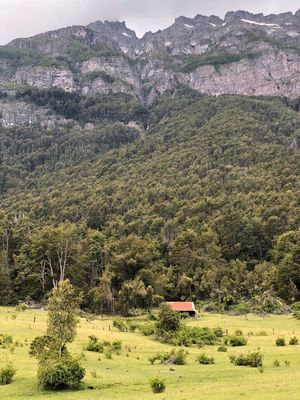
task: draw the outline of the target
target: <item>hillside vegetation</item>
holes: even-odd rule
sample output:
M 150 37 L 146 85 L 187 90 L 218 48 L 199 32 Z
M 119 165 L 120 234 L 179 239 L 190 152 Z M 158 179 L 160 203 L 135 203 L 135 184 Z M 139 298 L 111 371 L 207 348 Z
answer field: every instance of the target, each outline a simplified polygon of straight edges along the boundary
M 76 95 L 66 95 L 65 109 L 58 105 L 61 100 L 55 91 L 47 93 L 34 90 L 18 94 L 25 100 L 61 113 L 77 111 L 78 126 L 60 131 L 43 131 L 37 127 L 0 128 L 0 209 L 0 238 L 1 242 L 0 267 L 0 302 L 6 303 L 29 299 L 41 301 L 58 279 L 67 278 L 85 293 L 85 304 L 96 310 L 116 308 L 125 313 L 137 307 L 150 307 L 165 299 L 188 299 L 217 303 L 226 309 L 251 310 L 271 312 L 282 310 L 282 301 L 293 302 L 300 299 L 299 255 L 300 251 L 300 196 L 299 173 L 300 116 L 296 110 L 297 102 L 287 105 L 283 100 L 232 96 L 204 97 L 186 90 L 163 96 L 147 109 L 128 97 L 115 95 L 81 98 Z M 133 119 L 139 124 L 132 127 L 126 124 Z M 93 128 L 85 129 L 86 122 L 93 122 Z

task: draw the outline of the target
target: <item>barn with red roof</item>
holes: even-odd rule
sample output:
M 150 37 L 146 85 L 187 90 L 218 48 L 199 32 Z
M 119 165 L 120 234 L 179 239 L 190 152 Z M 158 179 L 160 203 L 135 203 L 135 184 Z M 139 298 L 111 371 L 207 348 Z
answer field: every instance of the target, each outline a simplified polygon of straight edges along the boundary
M 167 303 L 172 310 L 181 313 L 187 313 L 192 317 L 196 317 L 197 312 L 196 311 L 195 306 L 193 302 L 167 302 Z

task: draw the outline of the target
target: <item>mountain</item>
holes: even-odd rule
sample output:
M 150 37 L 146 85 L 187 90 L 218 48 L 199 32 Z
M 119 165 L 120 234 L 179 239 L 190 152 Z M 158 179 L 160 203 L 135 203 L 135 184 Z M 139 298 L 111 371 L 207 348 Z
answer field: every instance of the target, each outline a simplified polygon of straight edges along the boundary
M 208 17 L 198 15 L 194 18 L 179 17 L 171 27 L 155 33 L 147 32 L 142 39 L 137 38 L 135 32 L 127 28 L 124 22 L 95 22 L 86 27 L 74 26 L 43 34 L 27 39 L 18 39 L 0 48 L 0 65 L 1 71 L 0 88 L 10 93 L 21 87 L 33 86 L 40 88 L 58 87 L 70 92 L 89 94 L 123 93 L 132 95 L 145 103 L 150 103 L 159 95 L 180 85 L 185 85 L 204 94 L 214 95 L 225 94 L 233 94 L 299 97 L 300 42 L 300 10 L 294 14 L 290 13 L 275 15 L 252 14 L 244 11 L 231 12 L 227 13 L 224 20 L 214 16 Z
M 181 17 L 167 30 L 147 34 L 141 39 L 122 22 L 95 22 L 86 27 L 74 26 L 24 39 L 17 39 L 0 48 L 0 303 L 9 304 L 22 300 L 42 301 L 58 279 L 67 278 L 84 293 L 84 304 L 96 310 L 100 295 L 105 309 L 114 297 L 116 309 L 130 308 L 156 306 L 162 299 L 203 300 L 223 309 L 270 312 L 281 312 L 282 300 L 290 303 L 300 299 L 299 255 L 300 247 L 300 115 L 299 39 L 300 31 L 300 12 L 266 16 L 239 11 L 228 13 L 225 18 L 197 16 L 193 19 Z

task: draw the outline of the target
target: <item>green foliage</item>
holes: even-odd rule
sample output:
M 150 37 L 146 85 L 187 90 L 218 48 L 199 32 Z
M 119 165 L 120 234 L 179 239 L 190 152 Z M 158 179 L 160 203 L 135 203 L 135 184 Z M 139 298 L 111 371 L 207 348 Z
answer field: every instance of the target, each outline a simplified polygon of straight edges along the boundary
M 199 364 L 207 365 L 216 363 L 215 362 L 214 357 L 206 355 L 207 354 L 203 353 L 201 354 L 197 357 L 197 361 L 199 362 Z
M 147 323 L 144 323 L 139 326 L 139 328 L 140 332 L 146 336 L 151 336 L 155 334 L 156 330 L 156 328 L 155 323 L 151 322 Z
M 181 69 L 182 72 L 187 73 L 191 72 L 201 66 L 208 65 L 213 65 L 216 69 L 223 65 L 228 64 L 239 61 L 243 59 L 249 59 L 258 57 L 258 54 L 254 53 L 244 53 L 242 52 L 238 54 L 216 54 L 192 55 L 187 58 L 186 63 Z
M 92 335 L 90 336 L 89 337 L 89 342 L 86 348 L 87 351 L 96 352 L 102 353 L 104 351 L 104 347 L 102 343 L 100 343 L 97 337 L 93 335 Z
M 156 332 L 158 336 L 164 337 L 166 334 L 175 333 L 179 330 L 181 325 L 180 320 L 180 314 L 172 310 L 168 304 L 163 303 L 160 307 L 158 315 L 158 319 L 156 323 Z
M 108 347 L 108 348 L 105 349 L 104 354 L 106 359 L 110 359 L 114 358 L 112 356 L 112 349 Z
M 241 366 L 248 366 L 257 368 L 262 366 L 263 355 L 259 352 L 253 352 L 245 355 L 241 354 L 237 356 L 233 355 L 230 356 L 230 360 L 234 365 Z
M 176 350 L 174 349 L 170 352 L 157 353 L 156 355 L 152 356 L 149 358 L 149 362 L 153 365 L 156 361 L 160 361 L 161 364 L 186 365 L 186 360 L 187 352 L 183 349 Z
M 98 312 L 134 312 L 139 308 L 147 309 L 165 300 L 205 300 L 205 310 L 239 312 L 280 313 L 287 309 L 281 299 L 292 303 L 300 298 L 297 271 L 298 260 L 299 194 L 299 115 L 282 100 L 231 96 L 207 97 L 181 90 L 158 98 L 153 105 L 141 108 L 138 101 L 127 96 L 77 97 L 72 94 L 59 100 L 60 93 L 32 93 L 28 95 L 53 110 L 80 108 L 79 123 L 94 122 L 94 129 L 69 128 L 44 130 L 35 126 L 0 128 L 0 193 L 0 301 L 11 304 L 23 299 L 31 299 L 40 302 L 47 297 L 54 284 L 60 279 L 59 254 L 67 236 L 68 249 L 66 275 L 75 287 L 84 292 L 84 305 Z M 133 118 L 149 129 L 142 132 L 124 125 Z M 54 267 L 53 274 L 49 272 L 50 264 Z
M 71 357 L 62 357 L 49 360 L 45 363 L 41 363 L 39 367 L 38 374 L 38 378 L 39 384 L 42 389 L 49 390 L 70 390 L 79 389 L 81 385 L 81 382 L 85 374 L 85 370 L 79 363 L 76 359 L 72 359 Z
M 290 305 L 291 310 L 294 312 L 300 312 L 300 302 L 298 302 L 300 301 L 296 302 Z
M 218 343 L 220 336 L 222 332 L 221 328 L 213 329 L 205 327 L 197 327 L 181 326 L 181 327 L 172 340 L 173 344 L 179 345 L 190 346 L 194 344 L 198 345 L 200 348 L 204 345 L 214 345 Z
M 298 341 L 299 342 L 297 337 L 293 336 L 295 337 L 290 338 L 289 343 L 289 345 L 298 345 Z
M 16 311 L 22 312 L 28 309 L 28 306 L 26 304 L 22 303 L 18 304 L 16 307 Z
M 278 265 L 278 294 L 284 299 L 288 301 L 294 301 L 297 297 L 298 292 L 300 289 L 299 271 L 300 261 L 300 229 L 287 232 L 279 236 L 276 240 L 275 246 L 273 250 L 273 256 L 275 261 Z M 295 307 L 297 308 L 297 303 Z
M 227 352 L 228 348 L 227 350 L 227 346 L 223 345 L 222 345 L 218 347 L 218 352 Z
M 10 364 L 5 365 L 7 366 L 1 368 L 0 371 L 0 385 L 6 385 L 11 384 L 14 376 L 15 376 L 16 372 L 15 368 Z
M 163 393 L 165 391 L 166 387 L 165 380 L 161 379 L 158 377 L 157 377 L 150 380 L 150 386 L 154 394 L 155 393 Z
M 126 320 L 119 318 L 113 320 L 113 326 L 119 330 L 119 331 L 123 332 L 127 331 L 128 327 Z
M 62 280 L 54 288 L 48 303 L 48 318 L 46 335 L 37 337 L 33 341 L 30 346 L 30 350 L 29 354 L 34 357 L 39 361 L 38 376 L 39 385 L 46 390 L 57 390 L 76 389 L 80 387 L 85 371 L 80 365 L 77 359 L 72 358 L 67 349 L 67 344 L 73 342 L 76 335 L 76 327 L 78 323 L 79 306 L 81 298 L 76 292 L 68 280 Z M 65 253 L 61 252 L 61 257 Z
M 111 347 L 112 351 L 117 353 L 121 351 L 122 349 L 122 344 L 120 340 L 116 340 L 112 342 Z
M 48 311 L 47 334 L 57 343 L 59 354 L 61 353 L 63 348 L 65 348 L 67 344 L 72 342 L 76 335 L 76 329 L 78 322 L 78 314 L 81 298 L 72 286 L 69 281 L 62 281 L 54 288 L 48 304 Z
M 286 342 L 284 337 L 281 337 L 277 338 L 275 344 L 276 342 L 276 346 L 286 346 Z
M 92 335 L 90 336 L 89 337 L 89 341 L 86 347 L 86 350 L 89 351 L 93 352 L 104 353 L 105 357 L 111 359 L 112 357 L 112 353 L 119 354 L 121 354 L 120 353 L 122 349 L 122 344 L 120 340 L 116 340 L 111 343 L 110 341 L 100 342 L 99 340 L 96 336 Z
M 70 93 L 58 88 L 53 88 L 45 90 L 34 88 L 30 88 L 16 93 L 16 99 L 21 99 L 39 106 L 50 108 L 54 112 L 69 119 L 73 119 L 82 123 L 103 121 L 124 122 L 128 122 L 132 120 L 144 121 L 147 114 L 146 109 L 135 99 L 132 96 L 124 94 L 92 95 L 84 97 L 75 92 Z M 107 81 L 112 79 L 106 74 L 102 73 L 101 78 Z
M 57 342 L 54 337 L 45 335 L 41 336 L 39 336 L 34 339 L 30 344 L 29 356 L 37 358 L 40 361 L 42 361 L 57 355 L 58 350 L 58 346 Z M 67 350 L 65 346 L 63 346 L 61 350 L 61 354 L 63 355 L 67 355 L 68 354 Z
M 12 335 L 4 334 L 0 334 L 0 347 L 5 348 L 9 347 L 13 342 L 13 337 Z
M 103 80 L 105 82 L 111 84 L 115 81 L 115 78 L 108 74 L 103 71 L 93 71 L 93 72 L 86 73 L 84 77 L 88 80 L 91 81 L 93 81 L 99 78 Z
M 244 336 L 240 335 L 231 335 L 227 337 L 225 337 L 224 341 L 225 345 L 228 345 L 233 347 L 244 346 L 247 344 L 247 340 Z
M 294 311 L 293 313 L 293 317 L 298 320 L 300 320 L 300 311 Z

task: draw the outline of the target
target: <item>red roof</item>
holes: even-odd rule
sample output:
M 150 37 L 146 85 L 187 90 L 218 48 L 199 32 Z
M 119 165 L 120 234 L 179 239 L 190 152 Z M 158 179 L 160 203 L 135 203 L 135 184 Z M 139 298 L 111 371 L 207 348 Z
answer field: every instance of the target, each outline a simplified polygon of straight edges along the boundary
M 173 311 L 186 312 L 196 312 L 196 310 L 193 302 L 167 302 L 167 303 Z

